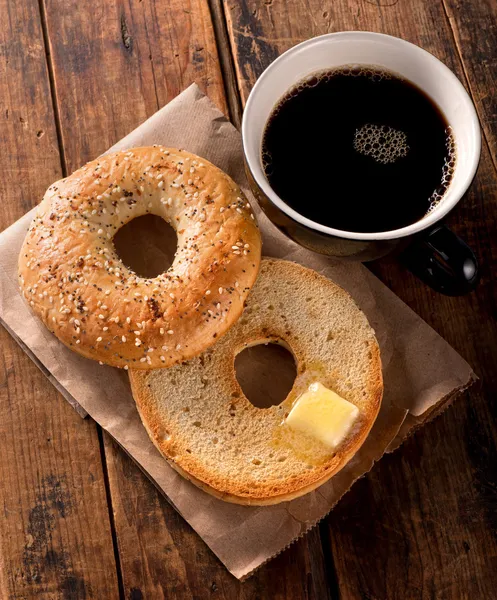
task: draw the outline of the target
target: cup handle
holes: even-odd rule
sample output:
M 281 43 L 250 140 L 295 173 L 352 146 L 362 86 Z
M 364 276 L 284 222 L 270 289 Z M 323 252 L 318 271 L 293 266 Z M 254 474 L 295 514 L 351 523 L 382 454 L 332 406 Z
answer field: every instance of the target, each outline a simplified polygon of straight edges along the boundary
M 468 245 L 445 225 L 437 225 L 417 237 L 400 256 L 401 261 L 415 275 L 435 290 L 448 296 L 459 296 L 469 293 L 476 287 L 479 277 L 479 271 L 478 262 L 475 255 Z

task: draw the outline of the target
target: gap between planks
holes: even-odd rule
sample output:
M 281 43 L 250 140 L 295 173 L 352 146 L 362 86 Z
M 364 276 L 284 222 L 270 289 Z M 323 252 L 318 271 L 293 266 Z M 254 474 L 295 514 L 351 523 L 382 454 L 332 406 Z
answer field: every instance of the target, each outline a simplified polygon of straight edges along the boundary
M 240 130 L 242 119 L 242 105 L 239 86 L 237 81 L 231 42 L 229 37 L 225 11 L 223 5 L 222 0 L 206 0 L 209 6 L 218 53 L 225 94 L 229 112 L 229 118 L 236 128 Z
M 48 72 L 51 100 L 53 109 L 56 133 L 62 173 L 63 177 L 68 176 L 66 158 L 62 140 L 62 135 L 60 115 L 56 95 L 56 91 L 53 66 L 51 58 L 47 23 L 46 12 L 44 4 L 44 0 L 38 0 L 41 26 L 47 67 Z

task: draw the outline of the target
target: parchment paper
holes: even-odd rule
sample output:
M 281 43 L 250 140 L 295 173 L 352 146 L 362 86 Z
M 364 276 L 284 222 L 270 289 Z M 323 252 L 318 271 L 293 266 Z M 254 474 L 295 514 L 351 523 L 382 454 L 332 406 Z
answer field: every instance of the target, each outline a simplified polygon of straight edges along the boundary
M 222 502 L 197 489 L 169 467 L 149 440 L 137 413 L 125 372 L 82 358 L 66 348 L 34 317 L 17 292 L 17 256 L 32 215 L 32 210 L 0 235 L 0 320 L 67 399 L 84 415 L 85 411 L 116 439 L 236 577 L 243 578 L 301 536 L 326 515 L 351 485 L 388 451 L 394 449 L 413 431 L 446 407 L 459 392 L 471 384 L 475 377 L 469 365 L 436 333 L 361 264 L 336 262 L 301 248 L 279 233 L 260 211 L 256 210 L 264 239 L 263 254 L 295 261 L 312 268 L 329 277 L 349 291 L 364 311 L 375 330 L 381 349 L 385 386 L 384 400 L 377 421 L 362 448 L 343 470 L 320 488 L 299 499 L 272 507 L 243 507 Z M 156 143 L 184 148 L 208 159 L 231 175 L 241 185 L 254 206 L 244 175 L 240 134 L 194 84 L 116 145 L 111 150 Z

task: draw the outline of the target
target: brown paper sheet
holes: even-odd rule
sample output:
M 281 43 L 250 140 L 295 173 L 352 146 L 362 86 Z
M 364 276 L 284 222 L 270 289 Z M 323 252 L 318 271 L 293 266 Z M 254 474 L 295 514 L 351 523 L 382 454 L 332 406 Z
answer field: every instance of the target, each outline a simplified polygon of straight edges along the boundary
M 236 577 L 243 578 L 301 536 L 326 515 L 357 478 L 366 473 L 385 452 L 394 449 L 415 429 L 439 412 L 475 379 L 472 369 L 447 343 L 362 265 L 336 262 L 303 249 L 287 239 L 258 211 L 258 216 L 264 240 L 263 254 L 289 259 L 310 267 L 331 278 L 350 292 L 368 317 L 376 332 L 381 349 L 385 386 L 384 400 L 377 420 L 363 447 L 343 470 L 320 488 L 299 499 L 271 507 L 244 507 L 225 503 L 210 496 L 186 481 L 167 465 L 150 441 L 141 423 L 133 401 L 125 372 L 84 359 L 66 348 L 34 317 L 19 295 L 17 287 L 17 256 L 32 215 L 26 215 L 0 235 L 0 320 L 70 402 L 94 418 L 131 456 Z M 124 149 L 134 146 L 160 144 L 185 148 L 208 159 L 231 175 L 242 187 L 254 205 L 247 187 L 243 166 L 240 134 L 194 84 L 110 150 Z

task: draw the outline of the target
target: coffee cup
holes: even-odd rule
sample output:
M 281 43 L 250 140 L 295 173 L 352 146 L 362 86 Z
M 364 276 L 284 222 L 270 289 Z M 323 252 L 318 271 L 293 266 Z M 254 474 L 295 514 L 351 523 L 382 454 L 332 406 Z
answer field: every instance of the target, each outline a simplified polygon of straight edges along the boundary
M 460 238 L 443 224 L 443 220 L 455 207 L 467 191 L 476 173 L 481 149 L 481 134 L 476 110 L 464 87 L 451 70 L 431 54 L 419 47 L 399 38 L 377 33 L 352 31 L 328 34 L 308 40 L 290 49 L 273 62 L 260 76 L 249 95 L 244 112 L 242 126 L 243 147 L 247 173 L 252 190 L 262 208 L 271 221 L 289 237 L 301 245 L 316 252 L 336 258 L 364 261 L 377 259 L 396 249 L 409 269 L 433 288 L 445 294 L 458 295 L 471 291 L 478 282 L 478 265 L 474 253 Z M 440 202 L 420 220 L 395 230 L 372 232 L 345 231 L 313 221 L 296 211 L 273 190 L 265 174 L 261 153 L 265 128 L 274 108 L 283 96 L 298 83 L 313 73 L 337 68 L 346 65 L 374 65 L 397 74 L 416 85 L 438 106 L 449 124 L 457 146 L 457 160 L 452 179 Z

